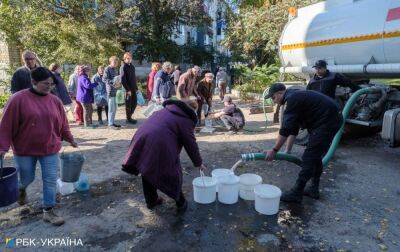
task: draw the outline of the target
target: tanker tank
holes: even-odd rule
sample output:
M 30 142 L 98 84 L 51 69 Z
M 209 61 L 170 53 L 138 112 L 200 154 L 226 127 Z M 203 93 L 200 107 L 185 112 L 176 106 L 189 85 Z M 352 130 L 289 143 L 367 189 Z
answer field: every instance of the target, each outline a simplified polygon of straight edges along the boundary
M 313 72 L 312 66 L 319 58 L 327 61 L 329 70 L 341 73 L 351 78 L 400 78 L 400 1 L 396 0 L 328 0 L 298 10 L 285 27 L 279 42 L 280 54 L 282 64 L 281 73 L 291 73 L 307 79 Z

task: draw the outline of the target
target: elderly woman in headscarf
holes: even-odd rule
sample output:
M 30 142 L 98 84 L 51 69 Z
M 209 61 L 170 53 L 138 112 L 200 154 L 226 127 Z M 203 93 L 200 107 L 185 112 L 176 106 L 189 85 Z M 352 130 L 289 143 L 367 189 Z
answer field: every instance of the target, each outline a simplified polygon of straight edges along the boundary
M 178 213 L 184 212 L 187 208 L 187 202 L 182 192 L 182 183 L 183 179 L 182 170 L 180 162 L 180 153 L 183 146 L 195 166 L 201 170 L 205 169 L 194 134 L 194 129 L 197 122 L 197 117 L 196 113 L 197 105 L 197 101 L 190 101 L 168 100 L 163 103 L 164 109 L 156 112 L 141 126 L 133 137 L 128 151 L 124 159 L 122 167 L 125 172 L 136 175 L 141 174 L 142 180 L 143 190 L 147 206 L 150 210 L 163 203 L 163 199 L 157 195 L 157 190 L 159 190 L 175 200 Z

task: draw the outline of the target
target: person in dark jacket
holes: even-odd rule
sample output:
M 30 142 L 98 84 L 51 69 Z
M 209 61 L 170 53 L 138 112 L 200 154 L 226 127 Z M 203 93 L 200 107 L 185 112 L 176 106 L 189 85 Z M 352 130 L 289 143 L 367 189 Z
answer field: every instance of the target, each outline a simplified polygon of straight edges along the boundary
M 151 209 L 158 205 L 162 204 L 163 199 L 158 196 L 157 189 L 164 193 L 175 200 L 179 212 L 184 212 L 188 206 L 182 191 L 182 183 L 183 179 L 182 168 L 180 162 L 180 153 L 183 147 L 184 147 L 195 167 L 205 170 L 194 133 L 194 129 L 197 122 L 197 117 L 195 111 L 197 103 L 193 101 L 166 100 L 163 104 L 164 109 L 156 112 L 151 116 L 139 128 L 133 137 L 128 151 L 125 156 L 123 163 L 123 170 L 128 173 L 137 175 L 141 173 L 144 194 L 147 207 Z
M 207 117 L 209 112 L 211 109 L 212 105 L 213 87 L 213 83 L 214 75 L 210 72 L 209 72 L 205 74 L 204 79 L 201 80 L 197 85 L 197 93 L 199 94 L 200 98 L 198 101 L 198 108 L 197 112 L 198 118 L 199 123 L 200 123 L 203 104 L 208 104 L 208 108 L 206 112 L 205 110 L 205 117 Z
M 316 73 L 314 76 L 309 82 L 307 86 L 307 90 L 313 90 L 322 93 L 335 100 L 335 95 L 337 86 L 343 86 L 350 87 L 352 92 L 356 91 L 360 88 L 356 85 L 351 83 L 351 81 L 342 75 L 338 73 L 334 73 L 327 70 L 327 62 L 323 60 L 318 60 L 313 67 L 316 69 Z
M 33 52 L 28 50 L 23 52 L 22 57 L 25 64 L 25 65 L 17 69 L 13 75 L 11 81 L 11 93 L 13 94 L 19 91 L 24 89 L 28 89 L 32 87 L 31 76 L 31 71 L 35 69 L 41 65 L 36 54 Z
M 319 183 L 323 168 L 322 159 L 328 150 L 335 135 L 341 127 L 343 123 L 342 115 L 340 115 L 338 106 L 333 100 L 318 92 L 286 89 L 285 85 L 281 83 L 275 83 L 270 88 L 267 98 L 272 98 L 274 102 L 281 105 L 286 104 L 286 108 L 283 115 L 283 119 L 278 138 L 273 149 L 265 152 L 267 161 L 272 161 L 277 153 L 290 135 L 297 135 L 300 127 L 307 129 L 310 135 L 308 143 L 302 157 L 302 167 L 295 185 L 292 189 L 284 193 L 281 198 L 281 201 L 301 203 L 303 194 L 311 197 L 317 199 L 319 198 Z M 311 186 L 304 191 L 306 184 L 312 177 Z
M 126 123 L 136 124 L 138 122 L 132 118 L 132 117 L 137 106 L 137 97 L 136 93 L 138 90 L 134 64 L 133 66 L 132 61 L 132 55 L 130 52 L 126 52 L 123 58 L 124 62 L 120 68 L 120 74 L 121 82 L 126 91 L 125 99 L 126 115 Z
M 54 77 L 54 81 L 55 87 L 52 92 L 54 94 L 63 102 L 64 107 L 68 106 L 70 107 L 72 103 L 72 101 L 70 97 L 66 86 L 64 81 L 61 76 L 62 69 L 60 65 L 56 63 L 52 63 L 49 67 L 49 70 L 53 73 Z
M 228 134 L 234 134 L 245 126 L 245 119 L 242 111 L 233 102 L 231 97 L 227 95 L 223 98 L 224 106 L 224 107 L 221 112 L 215 113 L 213 117 L 221 119 L 225 126 L 228 131 Z
M 115 123 L 115 118 L 117 107 L 116 97 L 117 87 L 116 78 L 118 75 L 118 59 L 116 56 L 112 56 L 109 60 L 110 65 L 106 67 L 104 71 L 103 80 L 106 85 L 106 87 L 108 98 L 108 126 L 113 129 L 119 129 L 121 126 Z
M 354 92 L 361 88 L 358 85 L 354 84 L 350 80 L 346 78 L 342 75 L 338 73 L 334 73 L 327 70 L 327 62 L 323 60 L 318 60 L 313 67 L 316 69 L 316 73 L 307 86 L 306 90 L 311 90 L 319 92 L 335 100 L 336 99 L 335 95 L 337 86 L 350 87 L 351 91 Z M 290 153 L 292 149 L 296 136 L 290 136 L 287 141 L 286 149 L 285 153 Z

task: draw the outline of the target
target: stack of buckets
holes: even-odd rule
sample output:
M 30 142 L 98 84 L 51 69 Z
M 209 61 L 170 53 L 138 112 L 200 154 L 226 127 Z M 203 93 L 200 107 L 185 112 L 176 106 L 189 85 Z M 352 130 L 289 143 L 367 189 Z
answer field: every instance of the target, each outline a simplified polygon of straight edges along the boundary
M 275 215 L 279 210 L 279 206 L 281 191 L 278 187 L 272 185 L 262 184 L 262 179 L 259 175 L 247 173 L 239 176 L 236 176 L 232 170 L 228 169 L 216 169 L 211 172 L 211 177 L 204 176 L 203 174 L 193 180 L 193 184 L 194 198 L 195 202 L 202 204 L 209 204 L 214 202 L 218 196 L 218 201 L 224 204 L 237 204 L 239 196 L 244 200 L 255 200 L 255 208 L 257 212 L 267 215 Z

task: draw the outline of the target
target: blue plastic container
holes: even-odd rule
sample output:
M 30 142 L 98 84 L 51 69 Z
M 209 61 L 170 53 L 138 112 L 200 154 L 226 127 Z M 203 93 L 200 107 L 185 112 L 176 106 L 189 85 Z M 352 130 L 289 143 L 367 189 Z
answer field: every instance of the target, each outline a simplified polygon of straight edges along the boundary
M 89 190 L 90 189 L 90 185 L 88 176 L 84 173 L 81 173 L 78 181 L 74 183 L 74 185 L 75 189 L 79 192 L 84 192 Z

